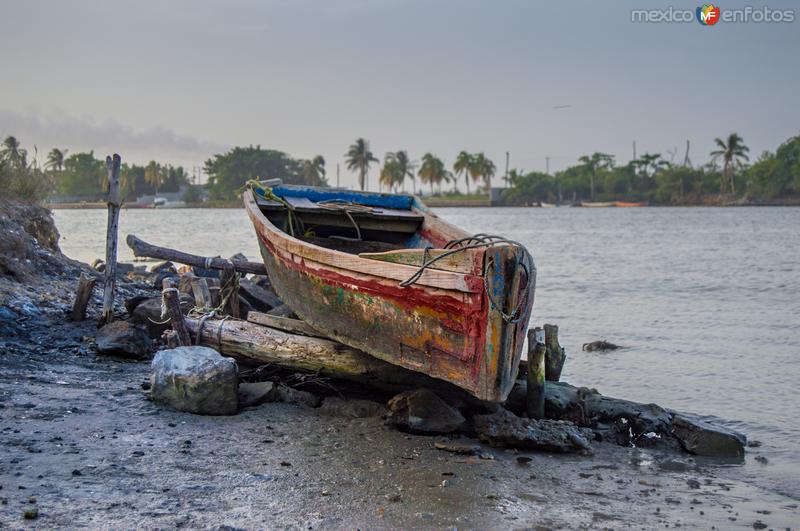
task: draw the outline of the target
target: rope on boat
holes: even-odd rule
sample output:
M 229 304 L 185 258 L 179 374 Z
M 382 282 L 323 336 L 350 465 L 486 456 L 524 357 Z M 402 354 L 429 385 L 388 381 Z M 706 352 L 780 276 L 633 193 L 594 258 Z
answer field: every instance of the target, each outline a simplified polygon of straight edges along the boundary
M 294 208 L 289 202 L 275 194 L 271 187 L 263 186 L 257 179 L 249 179 L 246 184 L 258 194 L 266 199 L 280 203 L 286 208 L 287 216 L 286 228 L 291 236 L 295 237 L 295 225 L 297 226 L 299 234 L 305 234 L 305 229 L 301 219 L 294 213 Z
M 365 205 L 361 205 L 350 201 L 338 199 L 331 199 L 317 202 L 316 205 L 328 210 L 341 211 L 346 215 L 355 228 L 358 240 L 362 240 L 360 228 L 352 215 L 354 213 L 365 213 L 370 214 L 374 212 L 373 208 Z
M 521 267 L 526 275 L 526 284 L 524 294 L 520 298 L 516 307 L 511 313 L 505 313 L 502 307 L 494 300 L 488 285 L 488 273 L 494 264 L 493 258 L 488 262 L 484 271 L 483 279 L 484 289 L 492 308 L 497 310 L 503 319 L 510 324 L 515 324 L 522 319 L 522 309 L 528 297 L 532 285 L 535 281 L 535 268 L 531 279 L 531 272 L 526 264 L 528 260 L 533 263 L 532 257 L 525 247 L 518 242 L 499 236 L 481 233 L 467 237 L 449 241 L 444 247 L 448 251 L 428 260 L 428 252 L 432 247 L 426 247 L 423 252 L 422 263 L 413 275 L 400 283 L 400 287 L 408 287 L 418 282 L 425 270 L 433 264 L 444 258 L 469 249 L 488 248 L 501 244 L 513 246 L 521 250 L 517 255 L 517 262 L 516 267 Z

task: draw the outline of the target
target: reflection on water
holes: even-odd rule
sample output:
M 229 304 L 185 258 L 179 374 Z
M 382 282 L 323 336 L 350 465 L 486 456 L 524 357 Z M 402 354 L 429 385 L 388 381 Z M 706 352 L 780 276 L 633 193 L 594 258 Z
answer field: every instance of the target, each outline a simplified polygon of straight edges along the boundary
M 569 354 L 563 377 L 574 384 L 595 387 L 607 394 L 730 419 L 729 425 L 764 443 L 758 451 L 770 458 L 767 466 L 748 458 L 743 473 L 782 492 L 800 498 L 800 448 L 800 421 L 797 417 L 800 335 L 800 208 L 758 208 L 524 209 L 516 208 L 475 209 L 439 209 L 439 215 L 470 232 L 497 233 L 526 244 L 533 254 L 539 271 L 533 323 L 552 322 L 561 325 L 560 337 Z M 121 234 L 135 233 L 147 241 L 196 253 L 227 256 L 240 251 L 252 259 L 259 259 L 253 230 L 242 209 L 182 209 L 178 210 L 124 210 L 121 216 Z M 65 254 L 87 262 L 104 254 L 105 211 L 97 210 L 58 210 L 55 214 Z M 628 348 L 608 353 L 581 352 L 582 343 L 604 338 Z M 131 261 L 131 251 L 122 243 L 119 258 Z

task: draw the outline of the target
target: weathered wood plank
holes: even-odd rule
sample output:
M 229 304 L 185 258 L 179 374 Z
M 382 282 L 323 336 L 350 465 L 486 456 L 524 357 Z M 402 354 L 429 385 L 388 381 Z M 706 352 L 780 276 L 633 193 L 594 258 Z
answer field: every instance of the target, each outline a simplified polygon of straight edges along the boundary
M 247 315 L 247 321 L 272 328 L 287 332 L 311 337 L 326 338 L 326 336 L 317 331 L 312 327 L 302 320 L 294 319 L 282 316 L 252 311 Z
M 178 343 L 182 346 L 187 346 L 191 345 L 191 340 L 180 305 L 179 291 L 171 278 L 165 278 L 162 283 L 163 288 L 162 295 L 163 306 L 166 310 L 171 322 L 172 329 L 176 332 Z
M 105 280 L 103 300 L 103 307 L 101 321 L 105 323 L 110 323 L 112 319 L 115 288 L 116 284 L 117 258 L 118 231 L 120 204 L 119 178 L 121 159 L 118 154 L 106 158 L 109 190 L 108 195 L 108 216 L 106 242 L 106 257 Z
M 76 296 L 70 315 L 70 319 L 73 321 L 83 321 L 86 316 L 87 306 L 92 294 L 97 278 L 88 276 L 82 272 L 81 272 L 76 292 Z

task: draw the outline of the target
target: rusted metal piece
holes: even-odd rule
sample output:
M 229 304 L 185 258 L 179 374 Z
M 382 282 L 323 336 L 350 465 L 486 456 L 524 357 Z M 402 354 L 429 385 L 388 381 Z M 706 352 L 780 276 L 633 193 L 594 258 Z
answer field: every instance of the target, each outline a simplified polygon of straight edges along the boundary
M 483 400 L 499 402 L 505 399 L 513 386 L 534 298 L 535 268 L 529 254 L 519 247 L 507 245 L 489 247 L 482 251 L 482 269 L 479 274 L 426 269 L 414 285 L 401 288 L 400 284 L 419 269 L 411 265 L 374 260 L 308 244 L 281 231 L 263 215 L 249 189 L 244 195 L 245 207 L 255 227 L 264 263 L 277 294 L 302 319 L 315 329 L 340 342 L 384 360 L 455 384 Z M 414 210 L 425 216 L 418 237 L 430 244 L 441 247 L 448 241 L 468 236 L 464 232 L 445 223 L 421 205 Z M 472 261 L 475 253 L 464 253 L 465 258 Z

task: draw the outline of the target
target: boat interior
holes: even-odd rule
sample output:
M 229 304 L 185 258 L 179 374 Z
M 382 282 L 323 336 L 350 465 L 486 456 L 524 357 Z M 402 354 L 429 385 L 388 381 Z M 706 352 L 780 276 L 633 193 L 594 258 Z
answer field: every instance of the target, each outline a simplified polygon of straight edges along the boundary
M 375 253 L 405 249 L 422 248 L 428 243 L 417 235 L 426 216 L 413 208 L 414 198 L 410 196 L 294 186 L 281 185 L 272 188 L 272 192 L 279 200 L 265 198 L 259 194 L 255 194 L 256 201 L 261 211 L 273 225 L 297 238 L 312 244 L 352 254 Z

